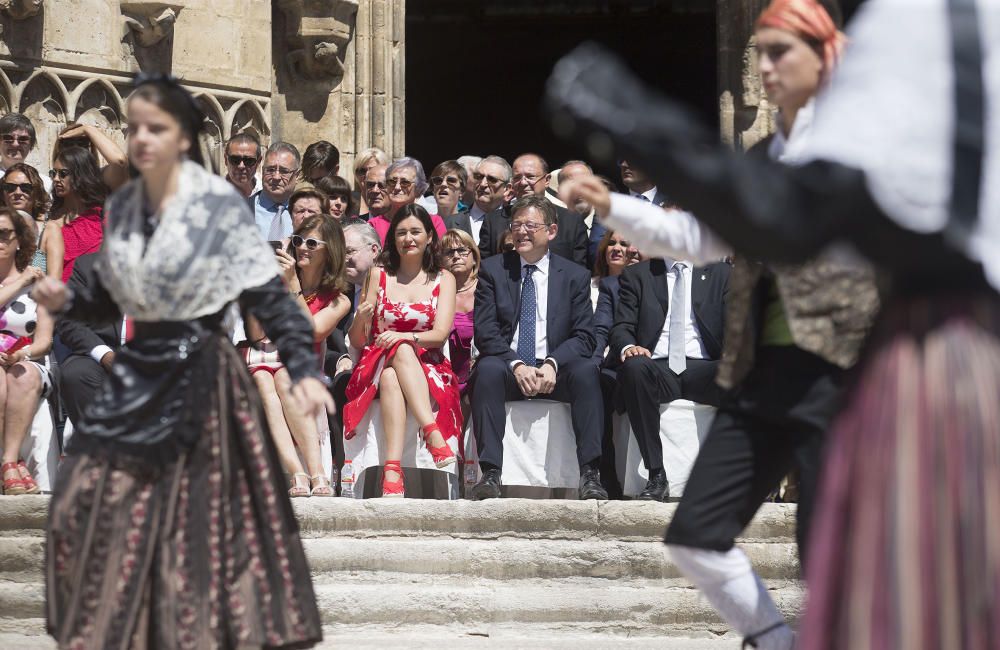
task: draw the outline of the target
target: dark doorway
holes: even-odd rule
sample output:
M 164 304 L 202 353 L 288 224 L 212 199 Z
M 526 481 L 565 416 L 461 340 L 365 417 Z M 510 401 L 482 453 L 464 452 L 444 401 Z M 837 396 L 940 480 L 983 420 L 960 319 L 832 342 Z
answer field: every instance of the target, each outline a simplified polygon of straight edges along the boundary
M 406 152 L 422 161 L 428 172 L 439 162 L 465 154 L 498 154 L 510 160 L 519 153 L 534 151 L 543 155 L 554 168 L 566 160 L 583 156 L 583 150 L 555 138 L 538 112 L 544 84 L 556 59 L 583 41 L 596 40 L 619 52 L 640 76 L 663 91 L 690 104 L 710 125 L 718 125 L 715 0 L 570 0 L 541 2 L 537 0 L 407 0 L 406 39 Z M 617 169 L 603 169 L 598 171 L 617 177 Z

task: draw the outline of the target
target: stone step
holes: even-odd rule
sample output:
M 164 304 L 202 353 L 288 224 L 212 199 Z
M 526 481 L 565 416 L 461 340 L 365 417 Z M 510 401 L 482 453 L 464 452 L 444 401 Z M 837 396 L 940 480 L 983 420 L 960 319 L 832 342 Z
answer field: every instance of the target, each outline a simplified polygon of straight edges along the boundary
M 630 501 L 587 501 L 499 499 L 480 502 L 397 499 L 356 500 L 340 498 L 293 499 L 303 537 L 444 537 L 490 539 L 513 538 L 536 539 L 612 539 L 622 541 L 660 541 L 667 525 L 677 504 Z M 0 497 L 0 535 L 41 534 L 45 527 L 48 496 Z M 765 504 L 743 534 L 742 541 L 755 542 L 794 543 L 795 506 L 791 504 Z
M 317 601 L 325 625 L 346 629 L 367 625 L 430 625 L 452 634 L 462 631 L 489 635 L 495 626 L 542 626 L 551 631 L 599 633 L 614 635 L 645 636 L 688 635 L 693 632 L 725 633 L 727 629 L 704 598 L 683 580 L 611 580 L 596 578 L 505 580 L 389 573 L 341 572 L 318 577 L 314 585 Z M 44 590 L 41 584 L 0 581 L 0 611 L 5 618 L 37 621 L 43 616 Z M 789 620 L 797 619 L 803 599 L 802 586 L 796 581 L 770 581 L 772 597 Z
M 586 577 L 623 579 L 634 578 L 676 578 L 680 575 L 661 542 L 536 540 L 508 539 L 495 540 L 424 538 L 404 538 L 348 540 L 341 538 L 306 538 L 304 544 L 313 574 L 318 575 L 338 571 L 384 571 L 440 575 L 454 575 L 498 579 Z M 39 536 L 10 536 L 0 537 L 0 576 L 14 582 L 41 582 L 44 558 L 44 540 Z M 795 579 L 800 577 L 795 546 L 790 544 L 747 542 L 742 545 L 763 579 Z
M 320 650 L 329 650 L 347 647 L 373 650 L 396 647 L 437 649 L 444 645 L 450 648 L 540 648 L 574 650 L 603 650 L 610 646 L 632 648 L 652 648 L 668 650 L 734 650 L 739 647 L 739 639 L 733 635 L 709 635 L 701 637 L 646 637 L 610 636 L 601 633 L 571 632 L 543 628 L 527 630 L 520 626 L 507 628 L 495 627 L 489 633 L 475 632 L 449 631 L 430 626 L 355 626 L 348 628 L 343 627 L 325 628 L 323 641 L 315 647 Z M 39 620 L 27 631 L 0 631 L 0 648 L 17 648 L 21 650 L 56 650 L 56 642 L 44 634 L 43 622 Z

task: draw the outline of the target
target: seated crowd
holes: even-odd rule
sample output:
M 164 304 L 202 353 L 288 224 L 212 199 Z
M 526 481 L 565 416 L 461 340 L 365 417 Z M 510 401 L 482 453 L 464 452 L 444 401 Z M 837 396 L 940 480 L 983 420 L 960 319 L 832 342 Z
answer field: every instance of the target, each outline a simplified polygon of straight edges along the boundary
M 381 418 L 382 497 L 406 494 L 401 462 L 411 417 L 436 468 L 450 468 L 465 454 L 465 432 L 472 434 L 482 476 L 466 495 L 479 500 L 501 496 L 507 409 L 524 400 L 541 399 L 568 405 L 580 474 L 579 498 L 604 499 L 621 496 L 612 443 L 616 414 L 626 414 L 649 479 L 639 499 L 665 500 L 669 494 L 660 439 L 660 406 L 679 399 L 717 406 L 720 396 L 713 379 L 721 353 L 729 264 L 725 261 L 698 268 L 683 260 L 649 259 L 616 232 L 606 230 L 586 201 L 563 205 L 547 161 L 532 152 L 514 158 L 464 156 L 435 165 L 429 179 L 421 162 L 408 156 L 393 160 L 374 147 L 356 155 L 352 183 L 340 176 L 340 153 L 334 144 L 320 140 L 300 151 L 293 143 L 275 142 L 265 149 L 253 133 L 239 133 L 225 144 L 226 179 L 246 200 L 262 238 L 270 243 L 285 284 L 313 323 L 318 361 L 330 378 L 337 411 L 318 422 L 300 415 L 290 399 L 290 381 L 275 347 L 254 320 L 234 324 L 234 339 L 254 379 L 293 496 L 331 496 L 337 493 L 337 477 L 323 468 L 344 463 L 344 441 L 363 434 L 362 424 L 376 407 Z M 28 295 L 33 282 L 47 274 L 82 290 L 101 244 L 104 200 L 128 180 L 128 162 L 118 146 L 95 128 L 71 124 L 58 138 L 47 179 L 24 161 L 36 142 L 34 127 L 22 114 L 0 117 L 0 197 L 0 392 L 3 493 L 34 493 L 40 489 L 25 458 L 24 443 L 40 405 L 50 406 L 56 431 L 68 433 L 82 417 L 131 332 L 130 318 L 102 326 L 65 319 L 55 323 Z M 669 210 L 665 198 L 639 169 L 622 160 L 620 180 L 630 194 Z M 557 174 L 560 181 L 594 175 L 587 162 L 566 161 Z M 600 178 L 611 192 L 616 183 Z

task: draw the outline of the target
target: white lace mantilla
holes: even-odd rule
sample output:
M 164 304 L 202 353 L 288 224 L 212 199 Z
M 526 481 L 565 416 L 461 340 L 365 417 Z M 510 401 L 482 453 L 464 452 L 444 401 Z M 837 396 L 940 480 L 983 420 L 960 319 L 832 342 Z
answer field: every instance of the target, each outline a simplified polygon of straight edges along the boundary
M 194 163 L 186 162 L 182 168 L 177 192 L 159 216 L 159 223 L 148 243 L 144 247 L 144 193 L 141 179 L 133 180 L 111 196 L 106 205 L 107 222 L 98 270 L 104 285 L 122 310 L 138 321 L 174 321 L 189 320 L 218 312 L 247 289 L 261 286 L 279 273 L 272 251 L 260 235 L 246 201 L 239 196 L 226 180 L 207 172 Z

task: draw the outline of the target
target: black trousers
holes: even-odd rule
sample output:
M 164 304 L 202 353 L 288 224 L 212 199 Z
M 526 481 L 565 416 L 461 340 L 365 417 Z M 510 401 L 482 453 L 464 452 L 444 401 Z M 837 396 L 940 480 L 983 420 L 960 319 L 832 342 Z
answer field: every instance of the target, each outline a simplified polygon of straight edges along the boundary
M 679 399 L 686 399 L 699 403 L 718 406 L 721 398 L 721 391 L 714 381 L 718 364 L 718 360 L 687 359 L 687 369 L 679 375 L 670 369 L 668 359 L 654 359 L 643 356 L 627 358 L 618 370 L 621 402 L 623 402 L 645 466 L 650 473 L 663 470 L 663 455 L 660 437 L 660 405 Z
M 614 443 L 613 417 L 616 412 L 621 412 L 618 402 L 618 387 L 617 370 L 613 368 L 604 368 L 600 368 L 600 379 L 604 412 L 604 417 L 602 437 L 602 451 L 600 469 L 602 486 L 608 491 L 609 499 L 618 500 L 623 498 L 622 487 L 617 475 L 616 458 Z
M 503 457 L 503 438 L 505 430 L 505 402 L 528 399 L 521 392 L 508 363 L 498 357 L 486 357 L 478 358 L 472 377 L 472 415 L 481 466 L 501 468 Z M 577 445 L 577 454 L 580 465 L 596 465 L 601 455 L 601 435 L 604 418 L 600 384 L 599 369 L 590 359 L 581 358 L 559 367 L 554 391 L 547 395 L 540 395 L 539 399 L 559 401 L 570 405 L 572 422 Z
M 346 394 L 346 389 L 351 376 L 351 370 L 333 375 L 333 379 L 329 389 L 335 402 L 336 413 L 330 416 L 332 450 L 334 465 L 339 468 L 343 465 L 345 457 L 343 433 L 343 410 L 347 401 Z
M 798 505 L 796 538 L 802 567 L 806 561 L 805 555 L 825 433 L 839 408 L 845 371 L 793 346 L 759 348 L 755 366 L 738 389 L 727 394 L 694 465 L 682 499 L 666 533 L 666 543 L 710 550 L 728 551 L 770 493 L 793 466 L 800 470 L 800 496 Z
M 107 373 L 102 365 L 88 356 L 71 354 L 62 361 L 59 366 L 59 390 L 61 399 L 68 417 L 75 426 L 79 426 L 81 422 L 85 408 L 93 401 L 94 396 L 107 377 Z

